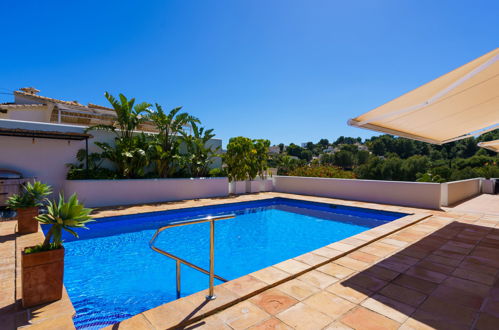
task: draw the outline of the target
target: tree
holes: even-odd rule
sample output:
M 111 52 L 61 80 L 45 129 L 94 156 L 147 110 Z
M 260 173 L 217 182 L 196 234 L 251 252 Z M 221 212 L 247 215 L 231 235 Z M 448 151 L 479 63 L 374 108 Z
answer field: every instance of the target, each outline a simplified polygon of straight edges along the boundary
M 329 140 L 327 139 L 320 139 L 318 143 L 318 144 L 322 146 L 323 149 L 328 147 L 329 145 Z
M 402 170 L 404 173 L 404 180 L 413 181 L 417 179 L 417 174 L 422 174 L 426 173 L 429 169 L 430 162 L 428 156 L 422 156 L 416 155 L 410 157 L 403 162 L 402 166 Z
M 305 148 L 310 151 L 313 152 L 315 148 L 315 144 L 312 142 L 308 142 L 307 141 L 306 146 Z
M 262 139 L 251 140 L 251 139 L 244 137 L 236 137 L 230 139 L 227 147 L 227 151 L 223 156 L 224 163 L 226 164 L 227 168 L 228 177 L 230 181 L 253 180 L 258 175 L 263 178 L 268 165 L 268 149 L 271 141 Z
M 313 152 L 307 149 L 303 149 L 301 153 L 299 157 L 298 155 L 299 158 L 304 160 L 309 161 L 313 158 Z
M 253 141 L 253 145 L 255 152 L 254 156 L 252 157 L 253 161 L 253 166 L 257 175 L 262 179 L 265 177 L 268 166 L 268 153 L 270 145 L 270 141 L 265 139 L 257 139 Z
M 300 158 L 301 158 L 301 154 L 303 150 L 303 148 L 293 143 L 292 143 L 287 147 L 287 149 L 286 151 L 288 155 L 293 156 Z
M 354 164 L 354 156 L 352 152 L 344 150 L 340 150 L 340 151 L 334 154 L 334 163 L 335 165 L 343 168 L 343 169 L 348 168 L 352 168 Z
M 208 145 L 209 141 L 215 136 L 212 129 L 205 130 L 203 127 L 199 127 L 193 122 L 191 122 L 192 134 L 188 134 L 182 130 L 181 132 L 183 141 L 185 142 L 187 151 L 186 155 L 184 155 L 185 163 L 190 175 L 194 177 L 202 177 L 208 176 L 209 170 L 209 166 L 212 164 L 214 155 L 218 151 L 219 147 L 215 148 Z
M 113 146 L 104 142 L 95 142 L 103 151 L 101 156 L 108 159 L 115 165 L 120 176 L 130 178 L 141 176 L 144 171 L 143 167 L 147 166 L 148 160 L 145 148 L 148 144 L 143 142 L 149 138 L 144 134 L 134 135 L 138 127 L 145 119 L 141 114 L 151 105 L 145 102 L 135 105 L 135 98 L 128 100 L 123 94 L 119 94 L 119 100 L 106 92 L 105 96 L 112 106 L 116 114 L 117 118 L 113 125 L 97 125 L 91 126 L 86 130 L 105 130 L 115 133 L 115 145 Z
M 199 119 L 186 113 L 179 113 L 182 107 L 173 108 L 169 113 L 165 113 L 161 105 L 155 104 L 155 111 L 149 109 L 147 118 L 154 123 L 159 132 L 156 136 L 154 143 L 150 146 L 151 157 L 155 164 L 155 169 L 159 177 L 171 177 L 176 169 L 176 165 L 180 163 L 181 158 L 179 151 L 180 142 L 179 135 L 184 133 L 184 128 L 189 125 L 194 125 L 200 123 Z
M 250 138 L 239 136 L 230 139 L 228 144 L 226 153 L 223 156 L 223 160 L 227 167 L 227 171 L 228 177 L 230 181 L 240 181 L 248 179 L 248 174 L 250 171 L 251 162 L 250 159 L 252 156 L 253 144 Z
M 334 154 L 328 153 L 324 154 L 322 154 L 320 158 L 320 163 L 323 165 L 333 165 L 334 163 Z
M 372 149 L 371 147 L 373 154 L 374 154 L 378 156 L 383 156 L 386 152 L 386 148 L 384 144 L 381 140 L 375 140 L 372 144 Z
M 284 156 L 279 157 L 277 161 L 278 174 L 281 175 L 287 175 L 297 167 L 305 165 L 304 161 L 299 159 L 293 158 L 287 155 L 282 155 Z
M 368 151 L 364 150 L 359 150 L 356 155 L 356 164 L 359 165 L 365 164 L 368 160 L 370 156 L 370 154 Z

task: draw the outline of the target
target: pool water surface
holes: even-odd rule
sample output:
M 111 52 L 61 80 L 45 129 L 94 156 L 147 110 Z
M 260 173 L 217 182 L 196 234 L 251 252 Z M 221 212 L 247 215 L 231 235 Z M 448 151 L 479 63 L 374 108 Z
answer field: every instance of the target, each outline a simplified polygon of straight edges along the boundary
M 217 221 L 215 225 L 215 274 L 231 280 L 343 239 L 407 215 L 406 214 L 279 198 L 264 200 L 123 216 L 98 219 L 88 225 L 91 230 L 79 230 L 80 240 L 65 234 L 65 268 L 64 283 L 76 311 L 75 326 L 80 329 L 97 329 L 120 321 L 146 310 L 176 299 L 175 261 L 151 250 L 148 243 L 157 228 L 172 222 L 216 215 L 235 214 L 236 218 Z M 160 234 L 156 241 L 156 246 L 206 269 L 209 269 L 209 222 L 167 229 Z M 208 288 L 208 276 L 182 265 L 182 297 Z

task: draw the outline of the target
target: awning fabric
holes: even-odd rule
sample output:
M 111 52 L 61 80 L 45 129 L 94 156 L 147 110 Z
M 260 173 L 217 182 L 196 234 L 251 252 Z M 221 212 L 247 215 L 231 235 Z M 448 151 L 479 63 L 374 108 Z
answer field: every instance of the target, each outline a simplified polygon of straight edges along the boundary
M 499 152 L 499 140 L 496 140 L 492 141 L 482 142 L 478 143 L 478 146 L 492 151 Z
M 441 144 L 484 133 L 499 127 L 499 48 L 490 52 L 420 87 L 401 96 L 373 110 L 348 121 L 349 125 L 436 144 Z

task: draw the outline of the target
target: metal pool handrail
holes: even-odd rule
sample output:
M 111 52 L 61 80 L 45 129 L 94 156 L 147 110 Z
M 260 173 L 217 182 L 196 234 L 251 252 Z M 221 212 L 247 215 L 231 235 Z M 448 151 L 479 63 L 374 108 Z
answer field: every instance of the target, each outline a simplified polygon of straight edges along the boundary
M 214 273 L 214 225 L 216 221 L 235 218 L 235 214 L 231 214 L 227 215 L 210 217 L 210 216 L 198 219 L 176 222 L 170 224 L 159 228 L 150 240 L 149 245 L 153 250 L 176 261 L 176 289 L 177 299 L 180 298 L 181 280 L 180 272 L 182 263 L 209 276 L 209 293 L 207 297 L 208 300 L 212 300 L 216 298 L 214 294 L 214 277 L 224 282 L 229 281 L 215 274 Z M 160 233 L 164 230 L 169 228 L 202 223 L 206 222 L 210 222 L 210 271 L 206 270 L 194 264 L 154 246 L 155 241 Z

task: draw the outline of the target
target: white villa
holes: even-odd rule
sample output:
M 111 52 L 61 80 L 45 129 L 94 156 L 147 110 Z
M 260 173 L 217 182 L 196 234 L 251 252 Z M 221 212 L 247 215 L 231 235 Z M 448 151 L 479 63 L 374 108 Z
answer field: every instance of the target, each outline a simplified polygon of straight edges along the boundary
M 40 91 L 33 87 L 25 87 L 13 92 L 14 98 L 14 102 L 0 103 L 0 119 L 8 119 L 35 122 L 67 124 L 82 126 L 87 126 L 99 124 L 111 124 L 116 117 L 114 110 L 111 108 L 90 103 L 85 106 L 77 101 L 67 101 L 39 95 Z M 153 126 L 146 123 L 141 126 L 141 130 L 148 131 L 154 131 Z

